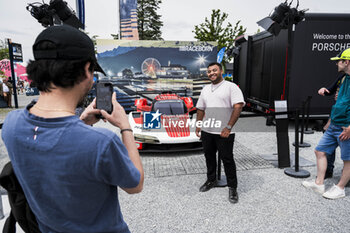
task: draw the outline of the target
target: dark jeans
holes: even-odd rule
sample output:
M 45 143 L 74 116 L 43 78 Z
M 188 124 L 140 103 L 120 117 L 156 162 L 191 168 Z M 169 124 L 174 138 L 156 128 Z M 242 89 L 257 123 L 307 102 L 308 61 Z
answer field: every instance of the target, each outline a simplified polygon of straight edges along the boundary
M 224 166 L 224 170 L 226 175 L 228 187 L 237 188 L 237 178 L 236 165 L 233 156 L 233 149 L 235 134 L 230 134 L 229 138 L 223 138 L 218 135 L 205 132 L 201 130 L 201 138 L 204 152 L 206 160 L 207 172 L 207 179 L 210 181 L 215 181 L 217 177 L 216 178 L 217 172 L 217 165 L 216 152 L 218 151 Z

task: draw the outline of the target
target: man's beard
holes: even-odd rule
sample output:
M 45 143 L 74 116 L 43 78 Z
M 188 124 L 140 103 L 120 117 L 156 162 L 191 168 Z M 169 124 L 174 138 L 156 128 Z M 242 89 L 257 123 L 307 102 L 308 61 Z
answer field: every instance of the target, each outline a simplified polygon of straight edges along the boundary
M 214 80 L 210 79 L 211 83 L 215 84 L 219 83 L 220 79 L 221 81 L 221 76 L 217 75 L 219 76 L 216 76 L 216 78 Z

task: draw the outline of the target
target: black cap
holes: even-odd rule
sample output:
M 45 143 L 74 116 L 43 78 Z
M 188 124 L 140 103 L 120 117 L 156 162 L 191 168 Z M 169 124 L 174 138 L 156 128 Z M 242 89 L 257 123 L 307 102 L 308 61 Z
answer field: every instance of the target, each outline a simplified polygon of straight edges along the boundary
M 95 55 L 94 45 L 92 41 L 86 34 L 79 30 L 75 28 L 68 25 L 61 25 L 59 26 L 53 26 L 49 27 L 40 33 L 37 38 L 33 46 L 33 52 L 35 60 L 47 59 L 70 60 L 79 60 L 83 59 L 90 58 L 94 61 L 95 65 L 95 71 L 98 71 L 106 75 L 105 73 L 97 61 Z M 52 49 L 37 49 L 37 45 L 44 41 L 48 41 L 54 43 L 56 48 Z

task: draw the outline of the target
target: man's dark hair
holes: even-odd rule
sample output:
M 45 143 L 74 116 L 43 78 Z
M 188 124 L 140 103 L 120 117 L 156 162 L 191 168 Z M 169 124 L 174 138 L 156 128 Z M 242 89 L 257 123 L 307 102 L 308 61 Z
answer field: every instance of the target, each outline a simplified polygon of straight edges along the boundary
M 222 65 L 220 63 L 216 62 L 214 62 L 210 63 L 207 67 L 208 69 L 211 65 L 212 66 L 216 65 L 219 66 L 220 70 L 222 70 Z
M 94 68 L 94 61 L 90 58 L 82 60 L 53 60 L 49 59 L 37 60 L 34 61 L 30 60 L 28 65 L 26 69 L 28 75 L 28 79 L 32 80 L 32 85 L 38 88 L 39 91 L 48 92 L 54 88 L 52 84 L 58 87 L 67 88 L 72 87 L 85 79 L 85 73 L 84 68 L 87 62 L 90 62 L 89 71 L 93 72 Z M 54 44 L 48 41 L 45 41 L 38 45 L 38 49 L 42 49 L 47 50 L 56 48 Z

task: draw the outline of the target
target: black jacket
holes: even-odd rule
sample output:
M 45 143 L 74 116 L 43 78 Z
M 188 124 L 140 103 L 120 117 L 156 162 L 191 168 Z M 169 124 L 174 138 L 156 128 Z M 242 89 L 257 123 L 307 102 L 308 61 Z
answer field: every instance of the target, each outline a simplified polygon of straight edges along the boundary
M 16 221 L 26 233 L 40 233 L 40 231 L 37 223 L 36 218 L 29 206 L 21 186 L 20 185 L 14 172 L 11 162 L 8 162 L 4 167 L 1 173 L 0 178 L 0 185 L 6 189 L 8 193 L 8 197 L 11 208 L 11 212 L 4 225 L 3 233 L 12 233 L 16 232 Z

